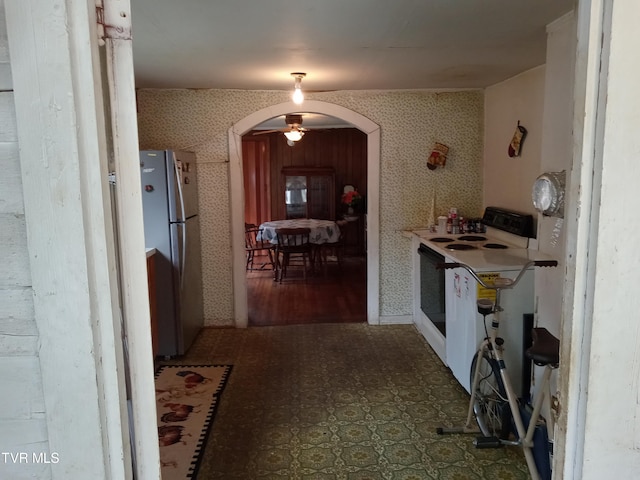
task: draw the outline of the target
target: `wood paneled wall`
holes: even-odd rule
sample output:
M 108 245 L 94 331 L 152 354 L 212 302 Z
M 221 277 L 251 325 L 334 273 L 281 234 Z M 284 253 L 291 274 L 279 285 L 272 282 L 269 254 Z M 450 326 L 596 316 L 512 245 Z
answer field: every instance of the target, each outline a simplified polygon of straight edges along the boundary
M 335 203 L 338 215 L 342 213 L 342 205 L 339 200 L 345 184 L 353 185 L 366 199 L 367 191 L 367 135 L 356 128 L 342 128 L 340 129 L 312 130 L 305 133 L 304 137 L 292 147 L 288 145 L 283 134 L 279 132 L 261 135 L 269 139 L 270 149 L 271 208 L 272 220 L 284 218 L 283 200 L 280 195 L 284 190 L 281 168 L 289 166 L 332 167 L 335 172 Z M 244 137 L 251 137 L 250 133 Z
M 271 209 L 270 162 L 269 158 L 270 150 L 270 142 L 266 135 L 253 136 L 252 134 L 244 137 L 242 144 L 243 150 L 243 169 L 245 200 L 245 222 L 257 225 L 267 221 L 271 220 Z

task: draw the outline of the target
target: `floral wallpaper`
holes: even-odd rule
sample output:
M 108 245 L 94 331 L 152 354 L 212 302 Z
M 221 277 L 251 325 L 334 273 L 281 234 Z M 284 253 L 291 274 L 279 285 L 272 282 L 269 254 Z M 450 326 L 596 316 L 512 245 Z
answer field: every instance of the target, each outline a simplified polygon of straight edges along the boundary
M 412 311 L 412 289 L 411 282 L 412 254 L 409 240 L 402 236 L 402 229 L 424 226 L 454 205 L 461 216 L 471 217 L 480 215 L 482 198 L 483 91 L 440 91 L 421 90 L 416 91 L 345 91 L 307 94 L 308 99 L 334 103 L 362 114 L 381 126 L 380 205 L 380 316 L 410 315 Z M 233 325 L 232 259 L 231 255 L 229 205 L 228 129 L 241 119 L 260 109 L 288 101 L 290 92 L 276 91 L 142 89 L 138 91 L 138 113 L 140 148 L 189 150 L 196 153 L 202 230 L 205 323 L 212 326 Z M 449 145 L 446 167 L 434 170 L 427 169 L 427 159 L 435 141 Z

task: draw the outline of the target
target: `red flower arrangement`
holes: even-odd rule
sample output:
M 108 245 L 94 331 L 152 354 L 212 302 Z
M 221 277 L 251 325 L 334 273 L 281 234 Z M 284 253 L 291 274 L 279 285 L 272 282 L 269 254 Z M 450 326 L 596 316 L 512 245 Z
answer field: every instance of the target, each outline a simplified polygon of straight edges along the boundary
M 341 198 L 342 203 L 348 206 L 353 208 L 358 206 L 361 202 L 363 197 L 356 191 L 358 190 L 355 190 L 344 193 Z

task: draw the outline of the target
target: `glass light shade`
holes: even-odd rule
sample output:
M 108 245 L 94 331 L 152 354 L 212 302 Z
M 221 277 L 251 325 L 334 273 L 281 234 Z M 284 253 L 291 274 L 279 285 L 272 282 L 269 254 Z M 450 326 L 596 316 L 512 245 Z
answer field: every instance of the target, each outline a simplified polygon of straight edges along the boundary
M 304 134 L 305 133 L 298 130 L 291 130 L 284 132 L 284 134 L 290 142 L 291 141 L 295 142 L 300 140 Z
M 296 86 L 293 93 L 292 98 L 293 102 L 297 104 L 301 104 L 304 100 L 304 96 L 302 91 L 300 87 Z

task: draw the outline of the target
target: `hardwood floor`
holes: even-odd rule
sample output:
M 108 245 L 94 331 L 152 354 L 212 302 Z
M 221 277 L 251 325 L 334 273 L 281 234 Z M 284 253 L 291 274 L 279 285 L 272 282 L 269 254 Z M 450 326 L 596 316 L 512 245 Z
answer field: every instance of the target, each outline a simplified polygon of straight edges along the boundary
M 273 281 L 273 271 L 269 270 L 247 272 L 249 326 L 265 326 L 326 323 L 366 322 L 366 256 L 345 256 L 340 268 L 333 262 L 327 265 L 326 271 L 321 270 L 307 276 L 306 283 L 302 277 L 302 272 L 291 270 L 281 284 Z

